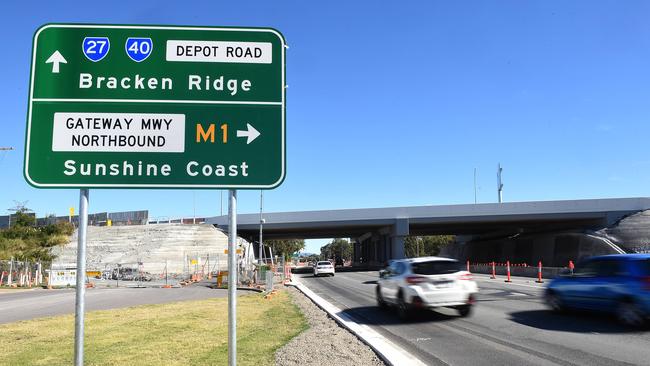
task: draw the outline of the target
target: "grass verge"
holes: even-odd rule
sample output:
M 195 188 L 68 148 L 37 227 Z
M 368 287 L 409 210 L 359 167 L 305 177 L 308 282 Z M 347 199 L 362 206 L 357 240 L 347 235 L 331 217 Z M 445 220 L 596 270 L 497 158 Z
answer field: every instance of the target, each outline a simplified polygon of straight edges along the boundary
M 123 309 L 91 312 L 86 314 L 85 365 L 227 365 L 227 298 L 214 299 L 132 307 Z M 281 291 L 270 299 L 264 299 L 260 293 L 238 297 L 237 332 L 238 365 L 273 365 L 275 351 L 309 326 L 299 310 L 291 301 L 287 291 Z M 2 347 L 0 351 L 0 365 L 69 365 L 73 363 L 74 315 L 66 315 L 0 325 Z

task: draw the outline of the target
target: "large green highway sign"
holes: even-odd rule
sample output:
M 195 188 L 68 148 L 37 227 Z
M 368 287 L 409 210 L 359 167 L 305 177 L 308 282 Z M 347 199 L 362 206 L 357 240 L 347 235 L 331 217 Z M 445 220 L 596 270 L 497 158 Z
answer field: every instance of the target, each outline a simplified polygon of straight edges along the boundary
M 42 27 L 34 34 L 27 125 L 24 176 L 35 187 L 90 188 L 186 188 L 271 189 L 281 184 L 285 175 L 285 43 L 282 35 L 274 29 L 242 28 L 50 24 Z

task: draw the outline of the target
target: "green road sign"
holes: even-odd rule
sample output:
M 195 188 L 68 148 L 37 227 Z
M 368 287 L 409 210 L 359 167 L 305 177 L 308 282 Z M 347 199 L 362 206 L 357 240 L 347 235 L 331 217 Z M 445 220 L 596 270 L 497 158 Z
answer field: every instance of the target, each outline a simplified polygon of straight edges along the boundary
M 269 189 L 279 186 L 285 176 L 285 43 L 282 35 L 273 29 L 192 27 L 52 24 L 40 27 L 34 35 L 27 122 L 24 176 L 32 186 L 46 188 L 188 188 Z

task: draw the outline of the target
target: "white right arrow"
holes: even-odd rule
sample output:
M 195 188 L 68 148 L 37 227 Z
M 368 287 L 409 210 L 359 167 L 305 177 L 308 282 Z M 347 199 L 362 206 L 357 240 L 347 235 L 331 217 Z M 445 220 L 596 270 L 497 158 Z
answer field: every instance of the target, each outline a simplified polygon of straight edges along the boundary
M 46 61 L 45 63 L 52 63 L 52 73 L 59 73 L 60 62 L 61 63 L 67 64 L 67 62 L 65 59 L 57 49 Z
M 237 137 L 247 137 L 247 142 L 245 143 L 249 144 L 259 136 L 260 136 L 260 134 L 253 126 L 248 123 L 247 124 L 247 130 L 237 130 Z

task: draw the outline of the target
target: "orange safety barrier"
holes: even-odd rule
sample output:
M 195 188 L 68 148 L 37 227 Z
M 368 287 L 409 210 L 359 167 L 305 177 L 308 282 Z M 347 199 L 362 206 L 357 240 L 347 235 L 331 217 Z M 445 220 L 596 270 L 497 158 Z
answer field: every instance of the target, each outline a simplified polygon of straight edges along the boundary
M 492 262 L 492 272 L 491 279 L 496 279 L 496 273 L 495 262 Z
M 228 275 L 228 271 L 219 271 L 217 275 L 217 287 L 222 287 L 223 283 L 223 277 L 225 276 L 227 277 Z
M 538 266 L 538 278 L 536 282 L 539 283 L 543 283 L 542 276 L 542 263 L 543 262 L 539 261 Z
M 505 282 L 512 282 L 511 279 L 510 263 L 508 260 L 506 263 L 507 279 L 506 278 Z

